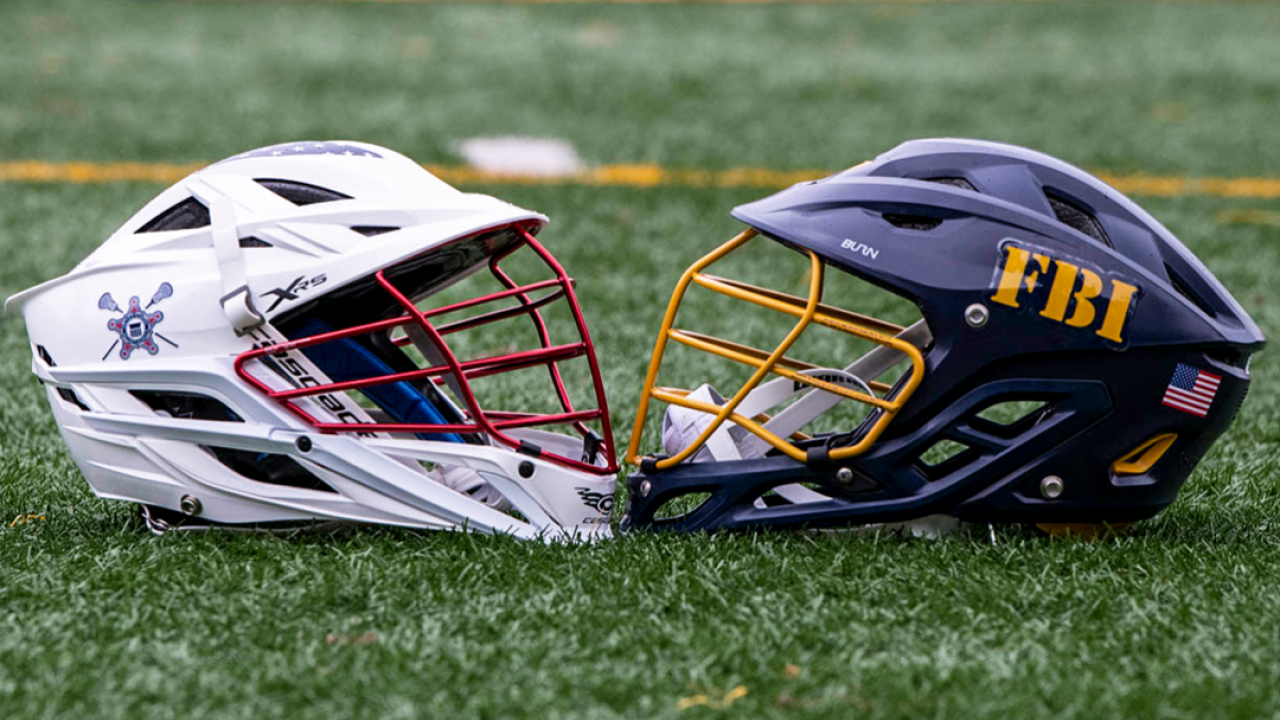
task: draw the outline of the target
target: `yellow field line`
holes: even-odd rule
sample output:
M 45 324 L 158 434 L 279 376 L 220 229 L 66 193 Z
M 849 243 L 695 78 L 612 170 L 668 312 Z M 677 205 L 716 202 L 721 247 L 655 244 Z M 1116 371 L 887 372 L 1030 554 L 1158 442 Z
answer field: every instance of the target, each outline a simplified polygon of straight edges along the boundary
M 642 188 L 660 187 L 747 188 L 775 189 L 832 174 L 830 170 L 778 170 L 748 167 L 714 170 L 691 168 L 670 168 L 649 164 L 630 165 L 618 164 L 595 167 L 574 175 L 546 176 L 495 173 L 458 165 L 425 165 L 427 169 L 447 182 L 464 185 L 501 184 L 526 185 L 582 185 Z M 130 182 L 172 183 L 201 168 L 205 164 L 139 163 L 50 162 L 34 160 L 0 161 L 0 181 L 87 184 Z M 1121 191 L 1129 194 L 1164 197 L 1208 196 L 1229 198 L 1280 199 L 1280 177 L 1200 177 L 1135 174 L 1119 175 L 1101 171 L 1098 176 Z
M 829 5 L 852 4 L 1032 4 L 1056 4 L 1068 2 L 1072 0 L 476 0 L 480 3 L 494 5 L 572 5 L 595 4 L 624 5 Z M 191 4 L 249 3 L 260 4 L 267 2 L 277 4 L 432 4 L 438 5 L 457 4 L 457 0 L 183 0 Z M 1153 0 L 1168 4 L 1255 4 L 1267 3 L 1273 0 Z
M 1216 224 L 1242 224 L 1265 225 L 1280 227 L 1280 212 L 1257 209 L 1227 209 L 1216 212 L 1215 219 Z
M 183 164 L 122 162 L 110 163 L 76 162 L 51 162 L 32 160 L 0 161 L 0 181 L 17 181 L 86 184 L 94 184 L 133 181 L 140 182 L 172 183 L 203 167 L 205 163 Z
M 1067 0 L 477 0 L 483 4 L 502 5 L 573 5 L 596 4 L 623 5 L 737 5 L 838 4 L 928 4 L 945 3 L 949 4 L 972 3 L 989 4 L 995 2 L 1027 2 L 1040 3 L 1063 2 Z M 456 4 L 457 0 L 184 0 L 189 3 L 200 4 L 236 3 L 317 4 Z M 1208 2 L 1214 0 L 1190 0 L 1196 2 Z

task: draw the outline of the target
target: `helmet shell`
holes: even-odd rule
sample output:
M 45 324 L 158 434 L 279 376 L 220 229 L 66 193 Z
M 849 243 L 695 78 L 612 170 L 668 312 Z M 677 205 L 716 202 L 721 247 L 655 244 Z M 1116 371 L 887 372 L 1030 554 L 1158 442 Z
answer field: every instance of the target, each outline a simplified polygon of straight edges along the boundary
M 1160 223 L 1116 190 L 1079 168 L 1026 148 L 976 140 L 938 139 L 907 142 L 874 160 L 824 179 L 803 183 L 732 210 L 733 216 L 783 245 L 816 253 L 825 263 L 916 303 L 932 333 L 923 381 L 871 450 L 844 464 L 862 479 L 856 492 L 836 479 L 837 467 L 816 467 L 777 457 L 719 463 L 682 463 L 661 473 L 644 472 L 631 478 L 632 498 L 643 480 L 658 490 L 632 504 L 631 525 L 653 523 L 652 509 L 694 486 L 713 495 L 706 505 L 669 525 L 687 528 L 853 524 L 896 521 L 941 513 L 981 522 L 1121 522 L 1148 517 L 1167 505 L 1213 441 L 1228 429 L 1250 385 L 1246 360 L 1266 342 L 1253 320 L 1200 261 Z M 1183 366 L 1219 380 L 1204 416 L 1176 410 L 1162 401 Z M 759 493 L 784 481 L 824 484 L 832 500 L 764 509 L 753 505 Z M 1117 475 L 1112 465 L 1136 447 L 1164 433 L 1179 436 L 1168 453 L 1145 472 Z M 1044 402 L 1049 411 L 1027 423 L 1005 427 L 978 417 L 987 407 L 1011 401 Z M 921 469 L 920 455 L 945 438 L 968 447 L 966 457 L 936 473 Z M 1061 478 L 1066 491 L 1047 499 L 1039 486 L 1047 476 Z M 981 324 L 966 319 L 966 313 L 976 307 Z
M 203 521 L 234 524 L 321 519 L 510 533 L 522 537 L 605 534 L 614 485 L 612 474 L 580 472 L 503 447 L 364 434 L 360 437 L 321 433 L 237 375 L 236 357 L 261 345 L 285 342 L 274 321 L 304 315 L 308 304 L 391 267 L 462 239 L 513 226 L 534 234 L 548 222 L 544 215 L 483 195 L 460 192 L 398 152 L 354 140 L 284 143 L 243 153 L 192 173 L 151 200 L 70 272 L 8 298 L 6 309 L 23 314 L 31 341 L 34 373 L 46 384 L 50 405 L 70 452 L 97 495 L 178 511 L 187 495 L 197 497 Z M 466 469 L 514 500 L 523 520 L 477 502 L 426 476 L 422 461 Z M 227 265 L 242 262 L 245 289 L 266 325 L 247 333 L 238 332 L 225 310 Z M 226 453 L 242 453 L 304 472 L 328 490 L 291 485 L 235 467 Z M 272 355 L 299 388 L 332 382 L 301 350 Z M 146 402 L 144 393 L 162 393 L 171 398 L 193 397 L 203 410 L 196 420 Z M 218 254 L 218 208 L 227 208 L 240 247 L 231 262 Z M 369 417 L 352 399 L 336 408 L 314 403 L 337 416 Z M 596 508 L 584 505 L 582 491 L 596 493 Z M 483 265 L 456 268 L 459 278 Z

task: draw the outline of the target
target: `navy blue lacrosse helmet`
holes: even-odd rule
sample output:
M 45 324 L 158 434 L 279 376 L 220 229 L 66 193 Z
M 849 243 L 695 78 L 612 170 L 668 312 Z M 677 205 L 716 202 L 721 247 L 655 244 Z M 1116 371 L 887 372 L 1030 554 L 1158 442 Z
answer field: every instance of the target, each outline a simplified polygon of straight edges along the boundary
M 944 139 L 909 141 L 870 162 L 733 209 L 749 229 L 697 262 L 680 279 L 659 332 L 627 456 L 641 471 L 628 478 L 629 502 L 622 527 L 695 530 L 843 526 L 903 522 L 933 516 L 983 523 L 1035 523 L 1052 531 L 1117 526 L 1150 517 L 1172 502 L 1193 468 L 1236 416 L 1249 387 L 1248 358 L 1266 344 L 1260 329 L 1204 265 L 1155 219 L 1113 188 L 1080 169 L 1038 152 L 988 141 Z M 682 299 L 694 286 L 796 319 L 783 340 L 772 352 L 675 326 Z M 799 253 L 806 268 L 804 297 L 710 274 L 705 269 L 761 235 Z M 744 365 L 750 376 L 732 396 L 705 384 L 690 390 L 657 385 L 664 353 L 673 346 L 692 348 Z M 903 326 L 823 303 L 824 272 L 833 268 L 915 304 L 920 320 Z M 836 363 L 814 364 L 787 354 L 806 332 L 818 328 L 855 339 L 870 349 Z M 649 408 L 654 399 L 668 405 L 662 423 L 663 452 L 642 455 Z M 848 419 L 844 426 L 813 429 L 834 414 Z

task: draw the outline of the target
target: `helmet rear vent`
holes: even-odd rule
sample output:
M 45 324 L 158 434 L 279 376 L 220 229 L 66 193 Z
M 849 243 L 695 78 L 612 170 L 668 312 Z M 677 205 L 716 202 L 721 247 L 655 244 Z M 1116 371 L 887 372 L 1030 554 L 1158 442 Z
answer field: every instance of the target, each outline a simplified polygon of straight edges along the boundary
M 1165 268 L 1172 286 L 1175 291 L 1211 318 L 1216 317 L 1217 313 L 1195 293 L 1188 286 L 1175 272 L 1172 267 L 1166 264 Z
M 400 230 L 400 227 L 390 226 L 377 226 L 370 225 L 366 226 L 352 226 L 350 229 L 364 236 L 369 237 Z
M 942 224 L 942 219 L 920 215 L 889 213 L 884 213 L 883 217 L 885 221 L 896 227 L 919 231 L 929 231 L 935 229 Z
M 974 192 L 979 192 L 967 179 L 960 177 L 937 177 L 924 179 L 928 182 L 932 182 L 946 185 Z
M 191 197 L 178 203 L 164 211 L 149 221 L 136 231 L 136 234 L 164 231 L 193 229 L 210 226 L 210 214 L 208 208 L 195 198 Z
M 74 391 L 68 388 L 57 388 L 58 395 L 64 400 L 69 403 L 76 406 L 81 410 L 87 412 L 91 410 L 78 396 Z
M 1206 357 L 1226 365 L 1246 370 L 1248 369 L 1250 354 L 1231 348 L 1216 349 L 1205 351 Z
M 295 181 L 278 179 L 254 179 L 262 186 L 294 204 L 300 206 L 350 199 L 351 197 L 339 192 L 310 184 Z
M 271 244 L 261 239 L 254 236 L 239 238 L 239 245 L 243 248 L 251 248 L 274 247 Z
M 1083 208 L 1045 189 L 1045 196 L 1052 208 L 1057 219 L 1062 223 L 1110 247 L 1114 247 L 1096 217 Z
M 43 345 L 37 345 L 37 355 L 50 367 L 56 367 L 56 364 L 47 350 Z

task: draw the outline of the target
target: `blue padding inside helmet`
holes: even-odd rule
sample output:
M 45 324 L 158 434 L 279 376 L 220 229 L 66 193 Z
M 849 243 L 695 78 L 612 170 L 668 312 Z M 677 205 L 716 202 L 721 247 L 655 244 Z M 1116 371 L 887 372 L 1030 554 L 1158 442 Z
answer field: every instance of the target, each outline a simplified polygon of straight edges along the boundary
M 306 357 L 331 379 L 336 382 L 368 378 L 390 374 L 395 372 L 385 361 L 359 342 L 348 337 L 315 345 L 302 349 Z M 400 382 L 361 388 L 361 392 L 397 422 L 408 424 L 450 424 L 449 420 L 424 393 L 410 383 Z M 296 337 L 307 337 L 333 331 L 326 323 L 313 318 L 296 328 Z M 464 439 L 455 433 L 417 433 L 419 439 L 463 443 Z

